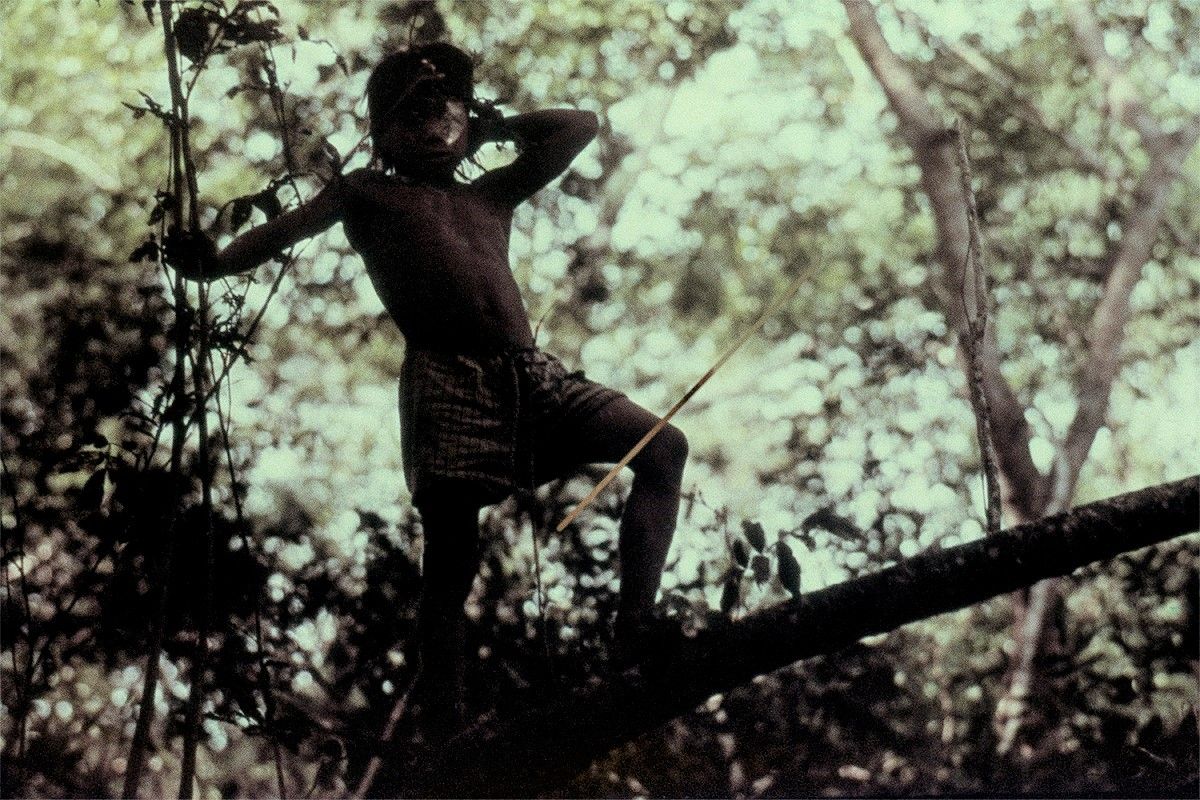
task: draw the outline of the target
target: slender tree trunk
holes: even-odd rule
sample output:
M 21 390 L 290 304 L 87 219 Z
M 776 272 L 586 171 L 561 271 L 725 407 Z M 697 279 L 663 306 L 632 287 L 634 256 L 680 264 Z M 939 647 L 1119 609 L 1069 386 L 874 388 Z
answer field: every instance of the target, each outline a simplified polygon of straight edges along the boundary
M 174 356 L 175 361 L 171 383 L 172 425 L 172 442 L 169 465 L 173 497 L 166 523 L 167 539 L 163 553 L 157 555 L 151 577 L 152 590 L 158 594 L 151 622 L 139 709 L 124 775 L 122 798 L 135 798 L 140 784 L 155 713 L 154 698 L 158 687 L 159 664 L 169 599 L 169 584 L 177 542 L 179 509 L 183 501 L 182 455 L 186 437 L 186 407 L 185 363 L 188 346 L 188 321 L 190 314 L 182 277 L 176 272 L 173 283 L 175 340 Z M 174 202 L 172 210 L 173 224 L 181 230 L 183 226 L 183 199 L 182 148 L 179 131 L 173 126 L 169 132 L 171 137 L 171 177 Z M 162 19 L 164 46 L 173 98 L 178 90 L 179 80 L 170 16 L 163 14 Z

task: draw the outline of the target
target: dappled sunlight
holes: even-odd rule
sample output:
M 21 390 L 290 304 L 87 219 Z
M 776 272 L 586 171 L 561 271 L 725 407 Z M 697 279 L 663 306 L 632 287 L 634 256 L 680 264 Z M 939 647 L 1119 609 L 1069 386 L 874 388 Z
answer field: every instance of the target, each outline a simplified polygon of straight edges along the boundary
M 364 91 L 373 64 L 409 39 L 449 38 L 477 56 L 477 93 L 508 115 L 540 108 L 594 109 L 601 129 L 561 177 L 516 209 L 507 253 L 539 347 L 656 414 L 664 414 L 795 279 L 801 289 L 671 420 L 689 439 L 679 518 L 658 597 L 659 610 L 689 633 L 741 623 L 761 611 L 914 557 L 986 537 L 986 490 L 966 354 L 956 330 L 965 290 L 951 280 L 945 240 L 963 218 L 942 219 L 913 136 L 849 32 L 846 6 L 833 0 L 405 3 L 279 1 L 251 6 L 251 20 L 279 19 L 279 41 L 225 42 L 196 66 L 182 58 L 202 222 L 220 247 L 371 161 Z M 211 376 L 220 389 L 196 415 L 189 383 L 173 401 L 175 273 L 157 263 L 165 223 L 172 221 L 170 151 L 161 116 L 172 108 L 156 4 L 17 1 L 6 12 L 0 108 L 4 504 L 2 714 L 5 791 L 14 796 L 115 796 L 121 789 L 147 667 L 160 670 L 141 796 L 174 795 L 201 619 L 208 637 L 207 691 L 199 706 L 197 783 L 203 796 L 256 796 L 349 796 L 418 670 L 416 619 L 425 533 L 404 478 L 397 383 L 407 347 L 339 224 L 251 273 L 209 283 Z M 1019 523 L 1018 478 L 1058 491 L 1074 429 L 1103 400 L 1063 509 L 1196 473 L 1200 446 L 1198 150 L 1161 172 L 1171 187 L 1159 203 L 1141 183 L 1157 157 L 1123 105 L 1145 96 L 1145 113 L 1175 142 L 1200 109 L 1192 7 L 1181 2 L 1097 3 L 1102 48 L 1129 80 L 1112 84 L 1086 60 L 1059 2 L 900 0 L 866 5 L 941 128 L 966 121 L 990 290 L 994 375 L 1012 395 L 1002 445 L 1030 474 L 1004 473 L 1005 528 Z M 1195 785 L 1195 538 L 1122 557 L 1064 579 L 1023 737 L 1007 751 L 996 715 L 1018 656 L 1011 622 L 1026 606 L 1002 597 L 759 678 L 598 759 L 556 793 L 574 796 L 779 796 L 1175 792 Z M 627 469 L 561 534 L 553 528 L 605 473 L 592 467 L 481 511 L 482 563 L 467 600 L 467 710 L 491 718 L 613 675 L 611 624 L 623 575 L 617 539 L 633 476 Z M 1089 395 L 1096 313 L 1140 212 L 1162 212 L 1129 285 L 1112 386 Z M 514 162 L 517 146 L 486 144 L 462 174 L 471 178 Z M 400 708 L 396 748 L 422 744 L 421 714 Z M 184 488 L 173 484 L 171 434 L 178 419 L 189 440 L 175 455 Z M 212 469 L 210 522 L 199 476 Z M 200 308 L 198 283 L 186 284 L 189 308 Z M 195 444 L 202 418 L 211 449 Z

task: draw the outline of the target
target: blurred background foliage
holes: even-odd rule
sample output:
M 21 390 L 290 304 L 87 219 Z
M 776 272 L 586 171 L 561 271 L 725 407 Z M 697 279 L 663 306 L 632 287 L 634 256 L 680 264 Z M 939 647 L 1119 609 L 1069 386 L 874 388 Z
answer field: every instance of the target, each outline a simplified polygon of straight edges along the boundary
M 973 421 L 953 343 L 931 288 L 933 226 L 917 172 L 878 87 L 849 40 L 839 3 L 777 1 L 277 2 L 252 7 L 249 19 L 280 21 L 277 42 L 236 46 L 210 59 L 192 94 L 193 135 L 206 223 L 229 234 L 228 200 L 260 192 L 284 172 L 282 135 L 300 163 L 299 193 L 310 194 L 328 175 L 322 145 L 350 155 L 365 130 L 364 81 L 379 56 L 407 41 L 447 38 L 480 55 L 479 92 L 512 112 L 562 104 L 596 110 L 603 130 L 565 177 L 518 212 L 510 253 L 542 345 L 652 409 L 664 411 L 780 288 L 802 271 L 806 289 L 677 418 L 692 442 L 684 506 L 662 602 L 685 621 L 746 612 L 932 548 L 982 536 L 982 490 Z M 156 429 L 170 365 L 169 281 L 154 262 L 130 263 L 168 176 L 168 139 L 140 93 L 169 106 L 160 30 L 140 3 L 16 0 L 6 5 L 0 101 L 3 332 L 3 791 L 6 796 L 103 796 L 118 793 L 136 713 L 151 609 L 150 565 L 163 553 L 170 488 Z M 353 787 L 410 672 L 421 531 L 401 478 L 394 388 L 404 347 L 338 230 L 306 246 L 271 298 L 276 263 L 231 284 L 264 320 L 220 397 L 230 431 L 217 473 L 216 642 L 198 777 L 204 796 L 276 795 L 275 742 L 290 793 L 346 794 Z M 1003 597 L 759 679 L 613 752 L 561 791 L 578 796 L 708 796 L 1195 792 L 1197 753 L 1197 541 L 1192 537 L 1085 571 L 1068 581 L 1057 647 L 1042 655 L 1044 690 L 1021 748 L 1000 757 L 992 721 L 1010 652 L 1011 603 Z M 1145 161 L 1136 138 L 1114 121 L 1054 2 L 886 0 L 878 13 L 889 43 L 912 67 L 938 109 L 969 122 L 1005 374 L 1029 408 L 1033 458 L 1043 470 L 1072 417 L 1082 331 L 1102 286 L 1096 262 L 1114 239 Z M 589 474 L 546 488 L 533 510 L 506 503 L 485 512 L 488 554 L 470 601 L 473 709 L 516 707 L 539 693 L 602 673 L 616 581 L 615 532 L 624 489 L 618 486 L 562 538 L 545 530 L 598 476 Z M 1122 373 L 1079 485 L 1080 503 L 1197 471 L 1200 381 L 1200 158 L 1194 150 L 1179 170 L 1163 229 L 1135 292 Z M 1123 60 L 1165 129 L 1200 111 L 1200 56 L 1196 0 L 1097 0 L 1107 50 Z M 175 791 L 188 633 L 197 618 L 203 559 L 196 487 L 178 529 L 156 734 L 144 790 L 153 797 Z M 281 132 L 265 89 L 271 61 L 285 90 L 289 125 Z M 542 610 L 535 590 L 533 529 L 538 537 Z M 485 168 L 512 155 L 488 149 Z

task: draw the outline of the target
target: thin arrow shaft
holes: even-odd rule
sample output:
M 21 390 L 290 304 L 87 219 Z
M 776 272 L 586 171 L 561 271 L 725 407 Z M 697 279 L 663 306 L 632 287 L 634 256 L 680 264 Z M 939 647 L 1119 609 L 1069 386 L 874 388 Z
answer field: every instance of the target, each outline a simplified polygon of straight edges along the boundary
M 612 468 L 596 486 L 572 510 L 556 527 L 556 532 L 561 532 L 577 518 L 615 478 L 623 468 L 629 464 L 670 421 L 675 415 L 718 370 L 772 317 L 796 294 L 805 276 L 801 273 L 790 284 L 739 337 L 704 374 L 671 408 Z

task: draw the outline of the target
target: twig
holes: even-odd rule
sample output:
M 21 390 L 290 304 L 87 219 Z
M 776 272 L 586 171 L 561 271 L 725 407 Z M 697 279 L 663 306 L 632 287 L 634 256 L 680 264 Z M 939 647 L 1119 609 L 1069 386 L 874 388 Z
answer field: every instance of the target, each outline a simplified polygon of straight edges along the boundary
M 135 798 L 144 765 L 150 730 L 154 716 L 154 697 L 158 682 L 160 654 L 164 632 L 169 590 L 168 582 L 176 548 L 178 508 L 182 500 L 182 453 L 186 431 L 182 413 L 177 413 L 172 422 L 173 435 L 170 462 L 173 498 L 168 515 L 166 551 L 156 560 L 151 582 L 158 592 L 158 602 L 151 623 L 139 710 L 123 783 L 122 797 Z M 176 272 L 173 290 L 175 305 L 175 363 L 170 392 L 176 404 L 183 396 L 185 355 L 188 347 L 188 307 L 182 276 Z M 182 230 L 183 217 L 180 178 L 182 151 L 182 120 L 176 117 L 171 123 L 171 179 L 175 200 L 173 214 L 176 226 Z M 173 101 L 181 95 L 180 82 L 169 1 L 160 0 L 160 14 L 164 38 L 164 47 Z
M 981 350 L 988 321 L 989 303 L 986 273 L 982 258 L 977 206 L 972 186 L 972 171 L 962 121 L 958 120 L 954 128 L 957 142 L 956 154 L 968 225 L 968 244 L 963 273 L 962 298 L 967 334 L 962 340 L 970 366 L 968 387 L 975 418 L 985 481 L 987 533 L 992 536 L 1001 530 L 1001 501 L 995 451 L 992 439 L 990 408 L 984 387 Z
M 196 627 L 197 637 L 192 661 L 191 678 L 185 712 L 184 735 L 179 792 L 180 799 L 191 797 L 203 699 L 205 695 L 205 673 L 207 669 L 212 598 L 212 578 L 214 563 L 214 537 L 213 533 L 212 482 L 207 421 L 207 403 L 208 301 L 207 285 L 201 285 L 199 292 L 200 309 L 198 352 L 192 359 L 193 386 L 197 404 L 198 454 L 204 524 L 205 559 L 203 573 L 203 595 Z
M 409 698 L 413 689 L 420 677 L 421 671 L 419 668 L 410 679 L 405 690 L 399 697 L 393 706 L 380 738 L 380 744 L 385 745 L 391 742 L 396 727 L 407 711 Z M 383 763 L 382 756 L 376 751 L 370 758 L 362 776 L 352 796 L 356 800 L 361 800 L 367 796 Z

